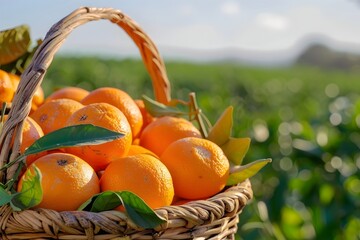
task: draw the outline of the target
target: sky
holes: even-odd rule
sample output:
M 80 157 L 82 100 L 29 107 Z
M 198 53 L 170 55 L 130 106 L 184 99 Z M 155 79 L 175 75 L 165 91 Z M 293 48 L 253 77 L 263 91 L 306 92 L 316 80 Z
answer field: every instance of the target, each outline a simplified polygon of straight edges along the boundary
M 22 24 L 30 25 L 32 39 L 43 38 L 52 25 L 80 6 L 105 7 L 110 7 L 122 10 L 126 14 L 135 20 L 154 41 L 162 55 L 171 58 L 196 58 L 196 55 L 210 58 L 224 54 L 233 55 L 238 53 L 250 57 L 268 57 L 267 53 L 279 53 L 278 55 L 297 52 L 310 39 L 319 39 L 336 48 L 360 53 L 360 1 L 356 0 L 211 0 L 135 0 L 131 1 L 119 0 L 74 0 L 70 1 L 56 0 L 47 1 L 43 0 L 17 0 L 9 1 L 2 0 L 0 11 L 0 29 L 6 29 Z M 122 57 L 139 55 L 136 47 L 120 28 L 106 21 L 99 22 L 82 25 L 72 33 L 60 49 L 59 53 L 109 54 Z

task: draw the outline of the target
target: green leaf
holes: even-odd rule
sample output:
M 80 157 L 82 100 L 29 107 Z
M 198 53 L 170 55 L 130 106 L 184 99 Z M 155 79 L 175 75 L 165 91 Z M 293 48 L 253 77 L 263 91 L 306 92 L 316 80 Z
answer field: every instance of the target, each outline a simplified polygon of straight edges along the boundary
M 146 109 L 150 114 L 151 115 L 155 117 L 168 116 L 176 116 L 174 117 L 187 116 L 188 114 L 188 112 L 181 111 L 181 110 L 175 107 L 173 107 L 167 106 L 152 99 L 144 95 L 142 97 Z
M 36 51 L 39 47 L 42 42 L 41 38 L 40 40 L 39 38 L 36 43 L 38 43 L 32 49 L 28 49 L 28 51 L 20 57 L 10 63 L 4 65 L 0 65 L 0 68 L 7 72 L 10 72 L 17 75 L 21 75 L 31 62 L 34 55 Z
M 136 224 L 141 227 L 146 228 L 154 228 L 160 224 L 164 223 L 166 221 L 159 217 L 142 199 L 135 194 L 131 192 L 127 191 L 116 191 L 118 192 L 110 191 L 106 191 L 99 194 L 95 195 L 90 199 L 81 205 L 78 210 L 82 210 L 94 212 L 98 212 L 110 210 L 122 205 L 124 206 L 127 213 L 130 219 Z
M 225 110 L 216 122 L 213 127 L 209 131 L 207 139 L 215 143 L 220 146 L 221 146 L 227 142 L 231 136 L 232 129 L 233 125 L 233 108 L 234 107 L 230 106 L 229 107 L 225 109 Z
M 30 208 L 37 205 L 42 201 L 42 197 L 43 193 L 41 185 L 41 173 L 38 168 L 35 166 L 31 169 L 35 170 L 33 174 L 32 171 L 26 171 L 25 176 L 23 179 L 22 187 L 21 192 L 13 194 L 13 197 L 11 201 L 12 206 L 13 206 L 17 207 L 13 210 L 18 210 L 18 209 L 22 210 Z
M 120 197 L 116 192 L 112 191 L 106 191 L 95 195 L 80 206 L 78 210 L 84 210 L 94 212 L 99 212 L 104 211 L 111 210 L 123 204 Z
M 21 25 L 14 28 L 6 30 L 0 32 L 0 65 L 7 64 L 17 59 L 27 52 L 31 42 L 29 28 L 27 25 Z
M 251 139 L 249 138 L 229 138 L 229 142 L 228 140 L 224 145 L 220 146 L 227 157 L 233 164 L 237 165 L 241 165 L 242 162 L 250 146 Z
M 125 135 L 123 133 L 115 132 L 102 127 L 96 126 L 89 124 L 83 124 L 81 125 L 76 125 L 63 128 L 47 134 L 33 143 L 24 153 L 24 156 L 37 153 L 44 151 L 49 150 L 67 147 L 74 146 L 95 145 L 100 144 L 117 139 Z
M 121 197 L 125 208 L 127 213 L 134 223 L 144 228 L 154 228 L 159 225 L 165 222 L 165 220 L 159 217 L 142 199 L 133 193 L 128 191 L 121 191 L 123 192 L 118 192 L 118 193 Z
M 6 205 L 7 204 L 11 201 L 12 197 L 10 193 L 3 188 L 3 186 L 0 186 L 0 206 Z
M 24 210 L 22 209 L 16 205 L 12 202 L 10 202 L 10 205 L 14 212 L 15 211 L 19 211 L 17 212 Z
M 262 160 L 257 160 L 248 164 L 241 166 L 236 166 L 231 168 L 230 171 L 230 175 L 227 181 L 226 185 L 229 186 L 237 184 L 242 182 L 248 178 L 252 177 L 253 176 L 264 167 L 264 166 L 273 161 L 270 159 L 260 159 Z

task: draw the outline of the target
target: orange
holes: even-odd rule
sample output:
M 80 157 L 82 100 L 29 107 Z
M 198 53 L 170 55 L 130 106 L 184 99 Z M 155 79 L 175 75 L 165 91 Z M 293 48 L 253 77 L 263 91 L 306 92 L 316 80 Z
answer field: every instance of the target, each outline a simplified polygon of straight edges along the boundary
M 143 123 L 143 119 L 140 110 L 133 99 L 125 92 L 119 89 L 115 88 L 107 87 L 102 87 L 104 88 L 99 88 L 92 91 L 81 101 L 82 104 L 87 105 L 92 103 L 96 103 L 103 102 L 110 104 L 116 107 L 122 111 L 128 120 L 129 124 L 130 124 L 133 137 L 134 139 L 138 135 L 142 127 Z
M 44 102 L 44 92 L 41 86 L 37 88 L 34 94 L 32 101 L 32 105 L 31 110 L 34 111 Z M 15 90 L 17 89 L 20 81 L 20 76 L 16 75 L 17 74 L 8 73 L 9 76 L 11 80 Z
M 84 202 L 94 195 L 100 192 L 99 180 L 93 169 L 83 160 L 73 155 L 64 153 L 52 153 L 44 156 L 38 159 L 32 164 L 28 168 L 19 181 L 18 190 L 21 191 L 23 182 L 28 172 L 34 173 L 34 166 L 38 168 L 42 175 L 41 184 L 43 192 L 43 198 L 40 204 L 35 207 L 51 209 L 58 211 L 71 211 L 75 210 Z
M 12 73 L 7 73 L 12 83 L 15 90 L 16 90 L 19 84 L 20 80 L 20 76 L 17 75 Z
M 15 89 L 9 76 L 8 73 L 0 69 L 0 108 L 2 108 L 3 101 L 4 102 L 9 103 L 12 101 L 15 91 Z
M 45 135 L 53 131 L 64 127 L 67 120 L 74 112 L 83 107 L 83 105 L 75 100 L 67 99 L 56 99 L 51 101 L 47 102 L 40 106 L 37 110 L 29 115 L 40 125 Z
M 95 103 L 83 107 L 71 115 L 67 122 L 67 126 L 82 124 L 91 124 L 105 128 L 117 132 L 123 133 L 124 136 L 113 141 L 97 145 L 73 147 L 66 148 L 65 151 L 76 155 L 88 162 L 96 171 L 102 170 L 115 158 L 124 156 L 128 153 L 132 140 L 131 128 L 125 116 L 118 108 L 106 103 Z
M 37 88 L 35 92 L 33 97 L 32 102 L 34 105 L 39 106 L 44 102 L 44 92 L 41 86 Z
M 174 190 L 171 176 L 168 170 L 160 160 L 148 154 L 139 154 L 131 156 L 123 157 L 111 162 L 104 172 L 100 180 L 101 191 L 111 190 L 114 191 L 130 191 L 141 197 L 152 209 L 170 205 L 172 202 L 174 195 Z
M 57 99 L 65 98 L 74 100 L 80 102 L 83 98 L 89 94 L 89 91 L 86 90 L 79 87 L 63 87 L 65 88 L 61 88 L 51 93 L 45 100 L 45 102 L 48 102 L 52 100 Z
M 172 176 L 174 185 L 175 193 L 178 197 L 186 199 L 201 199 L 210 197 L 221 191 L 225 186 L 229 173 L 229 162 L 227 158 L 220 147 L 214 143 L 206 139 L 190 137 L 173 142 L 164 152 L 160 157 L 160 159 L 166 166 L 169 170 Z
M 41 128 L 31 117 L 27 116 L 24 121 L 22 131 L 22 141 L 20 147 L 20 153 L 24 153 L 26 149 L 30 146 L 37 140 L 43 136 L 44 136 L 44 134 Z M 38 158 L 47 154 L 47 151 L 45 151 L 40 153 L 29 155 L 26 158 L 26 164 L 29 165 Z M 7 120 L 8 116 L 6 115 L 5 115 L 3 120 Z M 14 138 L 13 136 L 12 145 L 14 142 Z
M 41 128 L 32 118 L 28 116 L 25 120 L 23 125 L 22 136 L 22 142 L 20 146 L 20 150 L 21 152 L 22 153 L 37 140 L 43 136 L 44 136 L 44 134 Z M 47 152 L 40 152 L 42 153 L 33 154 L 26 157 L 26 164 L 29 165 L 33 162 L 38 158 L 47 154 Z
M 155 119 L 147 110 L 145 107 L 144 101 L 140 99 L 134 99 L 135 102 L 139 108 L 143 118 L 143 123 L 142 130 L 150 123 L 154 121 Z
M 31 108 L 32 112 L 33 112 L 38 109 L 38 108 L 42 103 L 43 105 L 44 99 L 44 92 L 41 86 L 37 88 L 32 99 L 32 106 Z
M 148 149 L 153 152 L 158 156 L 160 156 L 170 143 L 182 138 L 189 137 L 197 137 L 201 138 L 201 134 L 197 128 L 189 121 L 185 119 L 181 118 L 174 117 L 168 116 L 158 118 L 148 125 L 143 131 L 140 137 L 140 145 Z
M 141 146 L 137 145 L 133 145 L 135 144 L 131 145 L 131 146 L 127 155 L 130 156 L 130 155 L 143 154 L 149 154 L 157 158 L 158 158 L 158 156 L 149 150 Z

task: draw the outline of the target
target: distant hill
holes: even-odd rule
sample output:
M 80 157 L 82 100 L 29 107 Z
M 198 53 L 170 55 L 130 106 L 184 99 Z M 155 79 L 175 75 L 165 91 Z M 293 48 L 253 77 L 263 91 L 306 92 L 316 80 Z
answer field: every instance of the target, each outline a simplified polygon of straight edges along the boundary
M 295 64 L 318 67 L 323 69 L 356 70 L 360 70 L 360 55 L 359 46 L 356 46 L 349 44 L 340 43 L 328 38 L 321 36 L 308 36 L 300 41 L 292 47 L 284 49 L 267 51 L 259 51 L 234 48 L 227 48 L 214 50 L 184 49 L 179 49 L 162 46 L 162 52 L 166 60 L 172 59 L 179 60 L 186 60 L 204 62 L 223 62 L 223 61 L 240 63 L 244 65 L 267 66 L 289 66 Z
M 360 56 L 359 54 L 337 51 L 332 49 L 322 44 L 312 44 L 301 53 L 296 60 L 295 63 L 296 64 L 311 66 L 315 66 L 324 69 L 333 69 L 350 70 L 348 71 L 356 70 L 360 70 Z

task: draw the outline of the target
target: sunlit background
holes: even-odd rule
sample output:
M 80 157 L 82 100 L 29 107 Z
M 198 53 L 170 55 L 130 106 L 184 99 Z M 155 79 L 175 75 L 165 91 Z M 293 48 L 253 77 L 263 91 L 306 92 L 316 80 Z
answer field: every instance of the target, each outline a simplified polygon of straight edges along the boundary
M 26 23 L 30 26 L 33 38 L 43 38 L 50 26 L 80 6 L 110 7 L 120 9 L 138 22 L 153 39 L 158 46 L 164 58 L 175 58 L 205 60 L 234 59 L 245 62 L 271 64 L 284 63 L 289 60 L 293 60 L 310 42 L 314 40 L 340 50 L 360 52 L 360 32 L 359 28 L 360 16 L 359 12 L 360 4 L 355 0 L 309 0 L 293 1 L 285 0 L 269 1 L 265 0 L 249 1 L 222 0 L 192 1 L 186 0 L 182 1 L 164 0 L 148 2 L 144 0 L 132 1 L 107 0 L 97 1 L 93 0 L 65 1 L 18 0 L 8 1 L 0 7 L 0 27 L 3 29 Z M 137 51 L 132 43 L 122 36 L 122 32 L 110 24 L 99 22 L 81 27 L 72 34 L 62 48 L 60 52 L 109 54 L 121 57 L 126 56 L 137 56 Z
M 164 58 L 173 90 L 173 96 L 186 99 L 188 91 L 196 91 L 200 106 L 213 122 L 228 104 L 234 105 L 235 136 L 251 136 L 252 144 L 244 162 L 262 158 L 272 157 L 273 162 L 252 179 L 254 199 L 241 215 L 237 239 L 360 239 L 360 21 L 360 0 L 277 0 L 229 1 L 225 0 L 181 1 L 166 0 L 158 1 L 104 1 L 39 1 L 16 0 L 7 2 L 0 7 L 0 30 L 26 23 L 30 27 L 33 40 L 44 37 L 48 29 L 56 22 L 80 6 L 112 7 L 119 9 L 137 21 L 155 42 Z M 60 86 L 75 85 L 90 89 L 106 85 L 125 88 L 135 97 L 139 97 L 141 93 L 152 94 L 149 78 L 139 59 L 139 53 L 135 46 L 118 27 L 106 22 L 97 22 L 82 26 L 72 33 L 60 50 L 45 79 L 44 88 L 48 92 Z

